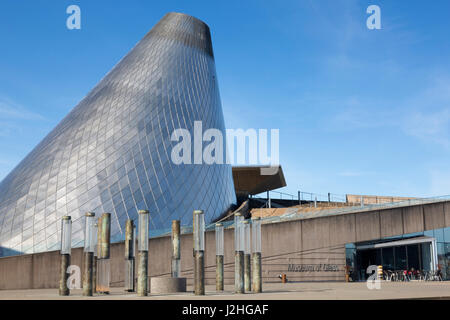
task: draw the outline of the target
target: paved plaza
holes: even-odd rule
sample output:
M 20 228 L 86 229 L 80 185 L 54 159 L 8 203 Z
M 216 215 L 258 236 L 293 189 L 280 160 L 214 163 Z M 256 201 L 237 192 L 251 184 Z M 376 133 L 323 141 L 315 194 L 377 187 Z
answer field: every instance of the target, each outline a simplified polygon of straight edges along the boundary
M 102 299 L 115 300 L 145 299 L 158 300 L 194 300 L 198 299 L 221 300 L 318 300 L 351 300 L 355 299 L 364 300 L 397 299 L 441 299 L 450 300 L 450 282 L 398 282 L 382 282 L 379 290 L 369 290 L 365 282 L 351 283 L 325 282 L 297 283 L 265 283 L 263 287 L 264 292 L 260 294 L 233 294 L 233 286 L 227 285 L 223 293 L 217 293 L 214 286 L 206 286 L 206 296 L 195 296 L 192 292 L 161 295 L 150 295 L 146 297 L 139 297 L 134 293 L 125 293 L 122 288 L 112 288 L 110 295 L 96 295 L 92 297 L 83 297 L 80 290 L 72 290 L 70 297 L 59 297 L 57 289 L 15 290 L 0 290 L 0 300 L 14 299 L 25 300 L 76 300 L 81 299 L 98 300 Z M 187 290 L 193 290 L 189 286 Z

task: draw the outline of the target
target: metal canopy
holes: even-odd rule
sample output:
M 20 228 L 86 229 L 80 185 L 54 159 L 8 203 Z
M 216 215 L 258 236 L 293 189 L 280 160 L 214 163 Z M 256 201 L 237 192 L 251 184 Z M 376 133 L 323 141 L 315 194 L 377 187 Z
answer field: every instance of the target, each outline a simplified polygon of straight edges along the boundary
M 366 245 L 356 246 L 357 251 L 358 250 L 371 249 L 388 247 L 401 246 L 415 244 L 421 243 L 432 242 L 436 239 L 432 237 L 422 236 L 424 237 L 420 237 L 405 239 L 394 241 L 381 243 Z
M 269 166 L 243 166 L 239 167 L 233 167 L 232 170 L 235 189 L 237 196 L 243 196 L 254 195 L 286 186 L 286 182 L 284 176 L 281 166 L 278 167 L 278 171 L 272 175 L 265 175 L 261 174 L 261 169 L 265 168 L 269 168 Z

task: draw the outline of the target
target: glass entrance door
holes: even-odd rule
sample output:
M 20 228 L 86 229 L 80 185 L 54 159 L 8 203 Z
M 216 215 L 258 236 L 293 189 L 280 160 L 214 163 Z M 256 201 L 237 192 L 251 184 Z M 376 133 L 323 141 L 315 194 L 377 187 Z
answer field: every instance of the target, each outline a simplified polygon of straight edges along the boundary
M 376 245 L 370 246 L 366 246 L 360 249 L 356 248 L 356 267 L 358 280 L 366 280 L 368 276 L 366 273 L 367 268 L 371 265 L 383 266 L 383 271 L 402 272 L 407 271 L 414 275 L 419 270 L 423 272 L 434 270 L 435 261 L 433 245 L 433 239 L 431 238 L 427 241 L 420 240 L 414 244 L 414 240 L 410 241 L 403 245 L 397 245 L 388 243 L 384 243 L 379 247 L 377 249 Z

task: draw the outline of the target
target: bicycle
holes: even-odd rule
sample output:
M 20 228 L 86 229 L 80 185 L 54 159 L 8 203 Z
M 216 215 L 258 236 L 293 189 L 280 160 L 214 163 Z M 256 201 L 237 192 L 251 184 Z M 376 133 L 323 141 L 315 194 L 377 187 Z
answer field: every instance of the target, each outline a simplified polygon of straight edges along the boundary
M 386 281 L 398 281 L 396 272 L 395 271 L 387 270 L 386 273 Z
M 408 272 L 409 271 L 405 270 L 401 272 L 401 277 L 400 280 L 401 278 L 400 282 L 401 281 L 407 282 L 410 281 L 409 274 L 408 276 Z
M 435 271 L 430 272 L 432 273 L 432 281 L 443 281 L 440 269 Z
M 416 279 L 419 281 L 425 281 L 425 278 L 424 273 L 423 273 L 419 270 L 417 270 Z

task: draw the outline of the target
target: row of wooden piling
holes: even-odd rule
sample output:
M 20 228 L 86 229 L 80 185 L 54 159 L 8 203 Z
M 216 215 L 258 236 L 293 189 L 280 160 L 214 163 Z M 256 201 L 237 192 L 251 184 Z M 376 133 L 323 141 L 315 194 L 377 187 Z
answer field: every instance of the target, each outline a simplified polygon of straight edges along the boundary
M 109 294 L 110 286 L 110 257 L 111 217 L 110 213 L 104 213 L 94 224 L 95 214 L 90 212 L 85 214 L 85 240 L 83 274 L 83 296 L 91 296 L 95 293 Z M 139 210 L 138 255 L 137 289 L 135 286 L 136 227 L 132 219 L 127 220 L 125 228 L 125 254 L 124 258 L 125 282 L 125 292 L 137 292 L 138 296 L 148 296 L 148 240 L 149 212 L 145 210 Z M 235 220 L 235 293 L 253 292 L 257 293 L 262 292 L 261 267 L 261 252 L 257 250 L 251 254 L 249 250 L 250 228 L 249 221 L 243 221 L 243 217 L 237 214 Z M 204 264 L 205 250 L 205 227 L 203 210 L 194 210 L 193 216 L 194 295 L 205 295 L 205 268 Z M 65 215 L 62 219 L 61 248 L 61 268 L 59 288 L 59 295 L 66 296 L 70 294 L 67 269 L 70 265 L 71 234 L 71 218 Z M 223 223 L 216 223 L 216 291 L 224 291 L 224 233 Z M 172 223 L 172 237 L 171 277 L 179 278 L 181 274 L 180 261 L 181 257 L 180 246 L 180 221 L 175 219 Z

